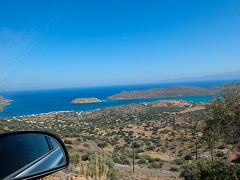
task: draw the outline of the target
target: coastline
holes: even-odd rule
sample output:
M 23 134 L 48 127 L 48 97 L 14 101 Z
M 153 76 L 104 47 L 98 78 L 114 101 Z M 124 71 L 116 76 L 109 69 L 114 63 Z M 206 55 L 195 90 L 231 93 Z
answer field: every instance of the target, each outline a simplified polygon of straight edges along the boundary
M 4 99 L 1 95 L 0 98 L 0 112 L 2 112 L 5 105 L 6 106 L 11 105 L 11 102 L 14 100 L 10 100 Z
M 63 89 L 45 90 L 41 91 L 37 90 L 30 91 L 6 92 L 2 92 L 1 95 L 7 99 L 13 99 L 14 103 L 2 109 L 2 112 L 0 112 L 0 117 L 5 117 L 20 116 L 52 112 L 61 111 L 86 111 L 105 108 L 106 107 L 110 107 L 135 103 L 147 102 L 151 102 L 161 100 L 176 100 L 199 101 L 209 101 L 214 97 L 211 95 L 189 96 L 185 96 L 163 97 L 159 98 L 129 99 L 125 99 L 113 100 L 106 98 L 112 95 L 119 93 L 124 90 L 128 91 L 132 91 L 138 89 L 140 90 L 159 87 L 164 85 L 145 85 L 137 86 L 116 86 L 105 88 L 107 87 L 102 87 L 70 89 Z M 78 97 L 93 97 L 97 98 L 103 102 L 91 103 L 69 103 Z M 186 85 L 193 85 L 201 87 L 202 85 L 208 86 L 217 85 L 215 81 L 210 83 L 188 84 Z M 224 82 L 217 82 L 218 84 L 222 84 Z M 168 85 L 174 85 L 173 83 Z
M 194 101 L 191 97 L 196 97 L 194 96 L 189 96 L 190 100 L 178 99 L 171 99 L 161 98 L 147 99 L 150 101 L 143 101 L 135 102 L 124 104 L 114 105 L 103 107 L 98 107 L 93 109 L 85 110 L 65 110 L 53 111 L 37 113 L 21 115 L 5 116 L 0 116 L 0 118 L 18 118 L 18 117 L 22 118 L 26 117 L 26 118 L 30 117 L 43 116 L 48 116 L 67 113 L 78 113 L 80 114 L 86 112 L 96 111 L 108 108 L 117 108 L 123 106 L 129 105 L 136 104 L 136 105 L 145 104 L 145 105 L 149 103 L 168 102 L 176 101 L 178 102 L 183 101 L 190 102 L 194 102 L 205 103 L 210 101 L 202 100 L 198 101 Z M 118 100 L 121 101 L 126 101 L 124 100 Z M 89 103 L 87 104 L 91 104 L 93 103 Z M 137 100 L 139 100 L 138 98 Z M 113 101 L 115 101 L 114 99 Z

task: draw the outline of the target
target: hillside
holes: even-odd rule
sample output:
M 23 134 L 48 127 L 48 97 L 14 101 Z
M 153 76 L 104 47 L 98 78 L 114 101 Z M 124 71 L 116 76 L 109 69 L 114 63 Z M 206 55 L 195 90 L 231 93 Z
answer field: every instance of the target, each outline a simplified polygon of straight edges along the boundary
M 207 88 L 190 86 L 178 85 L 175 86 L 165 87 L 149 89 L 145 90 L 126 91 L 122 91 L 121 93 L 114 95 L 108 97 L 108 99 L 116 100 L 119 99 L 142 99 L 155 98 L 168 97 L 187 96 L 207 95 L 209 95 L 216 94 L 219 90 L 220 89 L 215 87 L 213 88 L 209 87 Z
M 3 106 L 11 105 L 10 104 L 10 102 L 12 101 L 4 99 L 1 95 L 0 97 L 0 113 L 2 110 Z
M 202 136 L 203 119 L 208 116 L 208 111 L 204 110 L 208 102 L 198 102 L 166 100 L 160 101 L 124 105 L 99 109 L 90 111 L 78 112 L 73 111 L 65 112 L 55 112 L 29 116 L 9 117 L 0 118 L 0 132 L 25 129 L 35 129 L 49 131 L 58 135 L 62 138 L 68 149 L 71 162 L 69 171 L 60 172 L 63 179 L 67 179 L 67 177 L 83 175 L 87 170 L 87 165 L 94 154 L 105 154 L 112 161 L 112 165 L 121 171 L 122 176 L 118 179 L 150 179 L 149 175 L 156 179 L 172 177 L 178 177 L 183 165 L 191 159 L 195 159 L 195 146 L 197 138 Z M 228 151 L 232 148 L 220 140 L 214 149 L 214 160 L 228 161 Z M 198 157 L 201 159 L 211 159 L 210 151 L 204 142 L 199 142 Z M 134 178 L 129 178 L 128 173 L 132 166 L 132 136 L 135 137 L 135 168 Z M 230 161 L 235 157 L 232 155 Z

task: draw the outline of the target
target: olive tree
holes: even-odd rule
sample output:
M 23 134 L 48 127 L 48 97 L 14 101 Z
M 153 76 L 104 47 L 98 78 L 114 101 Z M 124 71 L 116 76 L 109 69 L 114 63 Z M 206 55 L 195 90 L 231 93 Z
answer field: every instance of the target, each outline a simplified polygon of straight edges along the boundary
M 235 143 L 236 144 L 240 142 L 240 86 L 236 84 L 232 84 L 232 85 L 222 89 L 224 90 L 218 95 L 215 98 L 208 107 L 208 109 L 210 113 L 210 117 L 206 121 L 206 129 L 216 131 L 229 142 L 231 143 Z

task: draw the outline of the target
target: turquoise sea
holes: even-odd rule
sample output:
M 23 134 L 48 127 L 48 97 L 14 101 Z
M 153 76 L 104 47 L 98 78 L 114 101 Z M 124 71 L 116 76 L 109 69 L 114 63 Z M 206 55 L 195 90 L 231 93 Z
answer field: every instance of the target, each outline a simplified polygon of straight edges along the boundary
M 0 92 L 0 95 L 4 96 L 4 98 L 12 100 L 11 105 L 4 107 L 2 112 L 0 112 L 0 117 L 16 116 L 36 114 L 45 113 L 55 111 L 84 111 L 114 106 L 127 104 L 134 103 L 149 102 L 159 100 L 176 100 L 199 101 L 210 101 L 212 98 L 212 96 L 198 96 L 176 97 L 149 99 L 120 100 L 111 100 L 107 99 L 107 97 L 117 93 L 119 93 L 123 90 L 129 91 L 132 90 L 140 90 L 152 88 L 163 87 L 175 85 L 179 84 L 184 85 L 189 85 L 202 87 L 206 86 L 217 85 L 227 82 L 219 81 L 211 81 L 207 82 L 197 82 L 175 83 L 153 84 L 138 85 L 116 86 L 101 87 L 81 88 L 63 89 L 41 90 L 16 91 Z M 104 101 L 99 103 L 77 104 L 73 104 L 69 103 L 76 98 L 82 98 L 85 97 L 95 97 Z

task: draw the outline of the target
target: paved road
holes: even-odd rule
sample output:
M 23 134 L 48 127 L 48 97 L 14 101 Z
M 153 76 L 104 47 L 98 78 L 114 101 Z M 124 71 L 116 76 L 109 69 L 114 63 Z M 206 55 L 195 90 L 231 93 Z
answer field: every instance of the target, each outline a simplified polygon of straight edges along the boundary
M 164 171 L 159 171 L 148 169 L 139 168 L 135 167 L 135 171 L 137 172 L 149 174 L 162 177 L 179 177 L 180 173 L 176 173 Z M 130 171 L 132 171 L 132 167 L 126 165 L 118 164 L 115 163 L 115 166 L 120 169 Z
M 148 169 L 139 168 L 135 167 L 135 171 L 137 172 L 149 174 L 162 177 L 179 177 L 180 173 L 169 172 L 165 171 L 159 171 Z M 88 141 L 92 147 L 94 151 L 110 156 L 112 156 L 112 154 L 103 150 L 98 147 L 94 141 L 92 141 L 88 140 Z M 132 171 L 132 167 L 125 165 L 115 163 L 115 166 L 120 169 L 130 171 Z
M 96 143 L 90 140 L 88 140 L 88 141 L 92 147 L 94 151 L 98 152 L 102 154 L 104 154 L 108 156 L 112 156 L 112 154 L 103 150 L 102 149 L 98 147 Z

